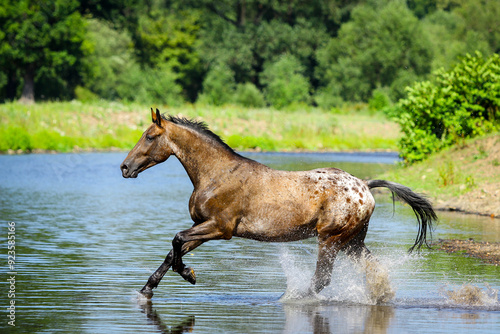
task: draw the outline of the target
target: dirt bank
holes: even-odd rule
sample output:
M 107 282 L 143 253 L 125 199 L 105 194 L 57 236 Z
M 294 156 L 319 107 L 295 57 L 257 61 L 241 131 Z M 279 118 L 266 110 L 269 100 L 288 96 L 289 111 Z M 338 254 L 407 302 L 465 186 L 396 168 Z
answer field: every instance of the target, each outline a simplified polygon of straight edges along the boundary
M 435 246 L 440 250 L 445 251 L 449 253 L 463 252 L 463 255 L 481 259 L 485 262 L 493 264 L 496 266 L 500 265 L 500 242 L 477 242 L 472 239 L 464 240 L 458 240 L 440 239 L 432 245 Z
M 452 210 L 485 215 L 492 216 L 500 218 L 500 136 L 499 134 L 466 144 L 462 147 L 454 149 L 449 152 L 451 156 L 456 155 L 452 162 L 457 170 L 453 172 L 456 175 L 461 173 L 466 176 L 461 180 L 456 176 L 457 181 L 463 181 L 458 186 L 459 192 L 467 190 L 455 197 L 444 196 L 436 200 L 436 206 L 441 209 Z M 441 180 L 445 176 L 443 170 L 441 170 Z

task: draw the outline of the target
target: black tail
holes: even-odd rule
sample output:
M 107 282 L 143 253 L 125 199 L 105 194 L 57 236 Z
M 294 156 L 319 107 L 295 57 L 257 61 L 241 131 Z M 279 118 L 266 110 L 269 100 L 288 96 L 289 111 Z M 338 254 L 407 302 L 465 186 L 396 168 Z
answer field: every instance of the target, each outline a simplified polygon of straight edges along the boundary
M 427 232 L 431 233 L 434 224 L 437 220 L 437 217 L 429 200 L 423 196 L 414 192 L 409 188 L 400 184 L 382 180 L 371 180 L 367 182 L 369 188 L 385 187 L 392 191 L 397 197 L 397 198 L 410 205 L 416 215 L 419 227 L 418 235 L 413 246 L 409 250 L 411 253 L 416 247 L 419 251 L 423 244 L 429 247 L 427 240 Z

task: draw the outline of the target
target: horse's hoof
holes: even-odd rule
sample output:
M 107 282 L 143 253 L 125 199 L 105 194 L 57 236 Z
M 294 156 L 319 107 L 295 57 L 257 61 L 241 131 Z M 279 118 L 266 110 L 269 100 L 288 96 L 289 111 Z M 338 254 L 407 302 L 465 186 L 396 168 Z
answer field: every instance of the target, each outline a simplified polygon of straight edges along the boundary
M 140 290 L 139 293 L 147 299 L 151 299 L 153 297 L 153 293 L 152 289 L 149 288 L 147 289 L 144 288 Z
M 284 303 L 297 301 L 304 302 L 311 302 L 318 301 L 319 295 L 313 291 L 314 290 L 310 288 L 306 290 L 296 289 L 291 289 L 286 291 L 279 299 L 279 301 Z
M 180 274 L 185 280 L 194 285 L 196 282 L 196 277 L 195 273 L 193 269 L 189 267 L 186 267 Z

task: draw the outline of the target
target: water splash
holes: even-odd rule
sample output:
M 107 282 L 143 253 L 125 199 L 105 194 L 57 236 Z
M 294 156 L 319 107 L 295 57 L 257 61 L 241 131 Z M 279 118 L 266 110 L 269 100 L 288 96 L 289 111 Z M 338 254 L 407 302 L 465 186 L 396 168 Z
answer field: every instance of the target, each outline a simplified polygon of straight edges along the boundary
M 445 298 L 447 298 L 447 302 L 455 305 L 472 306 L 498 306 L 498 290 L 492 288 L 486 283 L 484 283 L 485 287 L 484 289 L 472 284 L 464 284 L 457 288 L 450 290 L 444 291 Z
M 371 260 L 363 259 L 360 264 L 364 269 L 366 273 L 366 283 L 369 295 L 368 298 L 372 304 L 379 304 L 388 302 L 392 300 L 395 295 L 395 291 L 391 285 L 388 268 L 376 260 Z
M 302 302 L 315 302 L 321 299 L 319 295 L 311 293 L 309 289 L 312 276 L 313 276 L 314 270 L 311 266 L 298 266 L 296 262 L 300 262 L 298 256 L 291 253 L 290 249 L 284 246 L 280 247 L 280 262 L 287 279 L 287 287 L 286 291 L 279 300 L 285 302 L 289 302 L 299 300 Z M 311 257 L 310 253 L 307 257 Z
M 394 299 L 396 292 L 396 284 L 391 280 L 391 276 L 395 270 L 410 261 L 415 259 L 415 255 L 409 255 L 405 252 L 378 255 L 375 260 L 363 260 L 355 263 L 343 255 L 339 255 L 334 266 L 331 284 L 324 289 L 320 294 L 311 294 L 309 290 L 310 282 L 315 269 L 314 255 L 307 255 L 309 262 L 305 266 L 303 256 L 295 253 L 284 245 L 280 249 L 280 261 L 287 280 L 287 290 L 280 300 L 286 302 L 300 300 L 301 303 L 310 302 L 333 301 L 370 305 L 374 305 L 387 303 Z
M 147 305 L 145 304 L 151 303 L 151 299 L 148 298 L 138 291 L 137 290 L 133 290 L 132 292 L 131 290 L 131 299 L 136 301 L 138 305 Z

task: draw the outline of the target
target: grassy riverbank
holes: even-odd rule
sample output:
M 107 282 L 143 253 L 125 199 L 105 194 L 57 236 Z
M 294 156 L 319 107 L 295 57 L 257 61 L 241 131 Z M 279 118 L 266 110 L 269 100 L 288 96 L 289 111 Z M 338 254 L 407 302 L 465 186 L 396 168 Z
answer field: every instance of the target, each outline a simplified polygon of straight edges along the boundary
M 423 162 L 407 167 L 399 167 L 379 177 L 404 184 L 417 191 L 425 193 L 431 198 L 437 208 L 467 212 L 500 217 L 500 134 L 496 133 L 488 136 L 466 141 L 459 145 L 433 155 Z
M 154 106 L 166 113 L 202 119 L 231 146 L 239 150 L 291 151 L 296 150 L 331 150 L 335 151 L 356 150 L 396 150 L 399 136 L 399 128 L 394 122 L 387 120 L 383 114 L 370 112 L 365 105 L 354 105 L 330 112 L 308 107 L 288 111 L 269 109 L 251 109 L 234 106 L 218 107 L 187 105 L 182 107 L 173 108 L 162 106 Z M 102 101 L 90 103 L 73 102 L 47 102 L 28 105 L 9 103 L 0 105 L 0 152 L 50 150 L 64 152 L 85 149 L 130 149 L 150 122 L 149 106 Z

